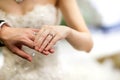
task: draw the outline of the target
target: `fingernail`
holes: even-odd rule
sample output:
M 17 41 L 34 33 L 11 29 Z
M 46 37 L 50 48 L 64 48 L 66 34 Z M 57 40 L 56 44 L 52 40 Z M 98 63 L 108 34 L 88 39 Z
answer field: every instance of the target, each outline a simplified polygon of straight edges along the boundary
M 29 57 L 28 60 L 30 62 L 32 62 L 32 58 Z
M 47 54 L 48 56 L 49 52 L 44 50 L 43 52 L 46 56 Z
M 39 51 L 42 52 L 42 49 L 40 47 Z

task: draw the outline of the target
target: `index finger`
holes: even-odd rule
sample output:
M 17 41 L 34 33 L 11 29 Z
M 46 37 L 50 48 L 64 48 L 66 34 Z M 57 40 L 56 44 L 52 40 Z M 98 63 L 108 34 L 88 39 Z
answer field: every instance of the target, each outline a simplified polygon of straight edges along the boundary
M 22 50 L 15 46 L 11 46 L 12 49 L 11 49 L 13 53 L 14 53 L 19 56 L 31 62 L 32 61 L 32 57 L 28 54 Z

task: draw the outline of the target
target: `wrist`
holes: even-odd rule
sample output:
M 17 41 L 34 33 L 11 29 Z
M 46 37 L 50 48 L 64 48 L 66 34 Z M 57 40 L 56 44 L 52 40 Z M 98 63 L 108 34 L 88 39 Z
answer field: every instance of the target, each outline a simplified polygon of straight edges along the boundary
M 1 37 L 2 34 L 1 33 L 3 29 L 9 27 L 9 26 L 4 20 L 0 20 L 0 47 L 4 46 L 4 41 L 3 43 L 2 36 Z
M 72 33 L 72 29 L 70 27 L 66 27 L 67 29 L 67 34 L 66 39 L 69 39 Z

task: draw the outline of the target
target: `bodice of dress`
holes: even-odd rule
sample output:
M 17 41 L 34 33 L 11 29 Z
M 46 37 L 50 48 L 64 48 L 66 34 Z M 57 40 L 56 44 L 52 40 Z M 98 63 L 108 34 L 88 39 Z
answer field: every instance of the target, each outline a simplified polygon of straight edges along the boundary
M 32 11 L 27 12 L 25 15 L 14 15 L 9 13 L 3 12 L 5 11 L 0 10 L 0 19 L 2 19 L 6 21 L 10 26 L 11 24 L 11 27 L 30 27 L 39 28 L 43 25 L 52 25 L 59 24 L 60 20 L 60 13 L 58 9 L 54 6 L 49 4 L 50 5 L 43 5 L 45 6 L 37 5 L 35 6 Z

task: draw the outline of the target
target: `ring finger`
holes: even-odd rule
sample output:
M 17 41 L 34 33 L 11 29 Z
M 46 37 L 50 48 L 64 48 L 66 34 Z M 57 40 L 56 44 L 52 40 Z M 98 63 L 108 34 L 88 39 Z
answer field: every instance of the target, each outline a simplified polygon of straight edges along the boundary
M 48 34 L 48 35 L 45 39 L 41 46 L 40 46 L 39 50 L 41 53 L 50 42 L 52 40 L 53 36 L 52 36 Z

